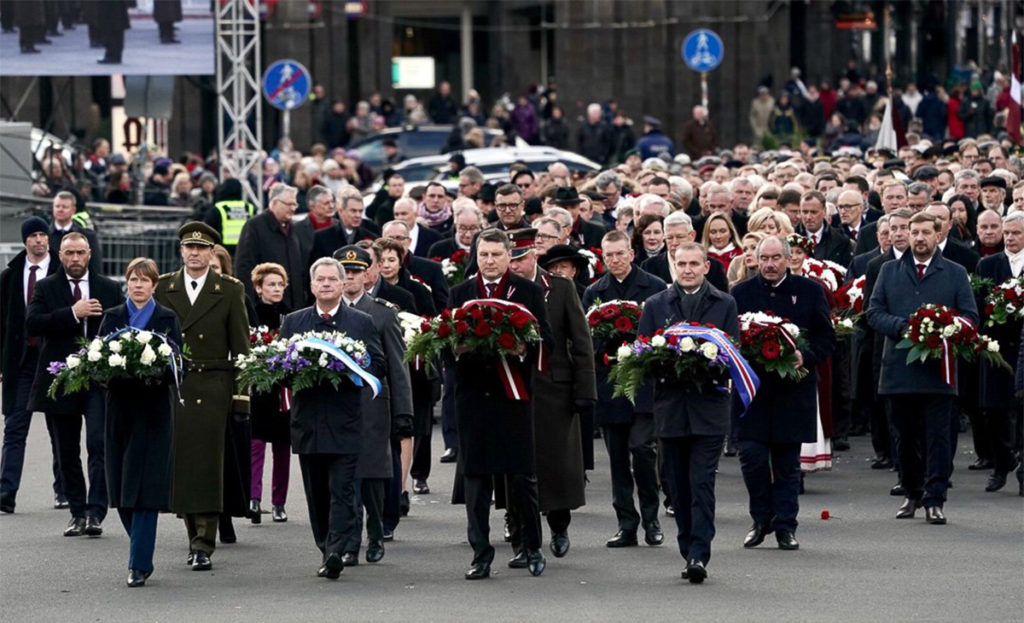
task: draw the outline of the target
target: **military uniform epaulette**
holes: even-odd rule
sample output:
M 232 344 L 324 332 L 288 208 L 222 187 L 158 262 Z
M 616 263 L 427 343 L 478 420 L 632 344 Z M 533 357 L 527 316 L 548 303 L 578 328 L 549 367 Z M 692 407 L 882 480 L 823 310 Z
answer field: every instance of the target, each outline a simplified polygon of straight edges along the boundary
M 159 276 L 159 280 L 168 280 L 172 278 L 178 272 L 176 271 L 166 273 L 162 274 Z
M 384 299 L 380 298 L 371 297 L 371 300 L 396 312 L 401 311 L 401 308 L 393 303 Z
M 228 275 L 221 273 L 220 275 L 223 280 L 237 284 L 242 285 L 242 282 L 238 279 L 230 275 Z

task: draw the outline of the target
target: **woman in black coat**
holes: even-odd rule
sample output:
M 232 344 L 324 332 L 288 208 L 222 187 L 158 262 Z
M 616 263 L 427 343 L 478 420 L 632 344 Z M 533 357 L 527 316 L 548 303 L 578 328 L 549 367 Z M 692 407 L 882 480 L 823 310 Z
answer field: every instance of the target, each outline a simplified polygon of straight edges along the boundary
M 112 382 L 106 391 L 105 458 L 106 477 L 110 506 L 115 507 L 131 540 L 127 584 L 131 587 L 142 586 L 152 572 L 158 512 L 170 509 L 173 430 L 173 381 L 169 373 L 164 382 L 156 386 L 128 381 Z M 156 303 L 152 296 L 160 275 L 154 260 L 137 257 L 126 268 L 126 278 L 129 295 L 127 303 L 108 309 L 102 320 L 98 335 L 107 335 L 127 326 L 163 334 L 176 350 L 182 342 L 179 324 L 174 312 Z M 151 343 L 155 350 L 163 341 L 155 335 Z
M 288 521 L 285 506 L 287 495 L 291 460 L 289 412 L 282 408 L 282 388 L 276 387 L 270 393 L 252 395 L 250 408 L 252 425 L 250 511 L 252 523 L 261 524 L 261 507 L 264 464 L 267 444 L 271 444 L 273 453 L 272 482 L 272 519 L 276 522 Z M 250 327 L 265 327 L 272 332 L 279 331 L 283 316 L 292 311 L 282 301 L 287 284 L 287 275 L 283 266 L 275 263 L 261 263 L 252 270 L 251 279 L 258 299 L 255 304 L 255 316 L 250 316 Z

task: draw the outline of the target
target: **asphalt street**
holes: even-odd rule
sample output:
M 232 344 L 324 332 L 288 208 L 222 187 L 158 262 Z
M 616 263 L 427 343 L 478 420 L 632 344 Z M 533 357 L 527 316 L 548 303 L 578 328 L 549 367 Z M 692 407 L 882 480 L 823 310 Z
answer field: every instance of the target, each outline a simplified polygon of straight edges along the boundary
M 962 445 L 946 510 L 948 526 L 928 526 L 921 515 L 915 520 L 894 520 L 900 500 L 887 495 L 895 474 L 869 470 L 870 442 L 865 437 L 853 438 L 853 450 L 838 457 L 832 472 L 809 475 L 801 506 L 798 552 L 778 551 L 772 538 L 756 550 L 744 550 L 740 544 L 750 523 L 737 458 L 722 458 L 718 483 L 717 531 L 708 581 L 698 587 L 679 579 L 683 564 L 675 545 L 673 520 L 662 518 L 667 537 L 665 546 L 607 549 L 603 542 L 616 531 L 604 447 L 598 446 L 598 469 L 590 475 L 587 506 L 574 513 L 570 534 L 572 546 L 567 558 L 555 559 L 546 548 L 548 568 L 538 579 L 503 565 L 510 551 L 501 541 L 501 513 L 492 513 L 492 539 L 499 550 L 491 580 L 468 582 L 461 577 L 471 558 L 463 507 L 448 504 L 454 468 L 435 462 L 428 495 L 414 496 L 411 515 L 403 520 L 381 563 L 348 568 L 336 583 L 315 577 L 320 557 L 312 542 L 297 462 L 294 458 L 286 524 L 274 524 L 266 514 L 262 526 L 236 520 L 238 543 L 217 548 L 212 573 L 192 572 L 185 564 L 187 546 L 183 524 L 171 515 L 160 516 L 154 574 L 143 589 L 125 587 L 128 541 L 113 511 L 107 518 L 102 538 L 62 538 L 69 513 L 51 508 L 49 444 L 42 416 L 37 414 L 31 430 L 26 468 L 15 514 L 0 516 L 0 621 L 302 621 L 340 619 L 362 621 L 904 621 L 1021 621 L 1024 604 L 1024 500 L 1016 495 L 1016 481 L 997 494 L 983 492 L 986 474 L 966 471 L 974 456 Z M 434 431 L 434 457 L 441 452 L 439 428 Z

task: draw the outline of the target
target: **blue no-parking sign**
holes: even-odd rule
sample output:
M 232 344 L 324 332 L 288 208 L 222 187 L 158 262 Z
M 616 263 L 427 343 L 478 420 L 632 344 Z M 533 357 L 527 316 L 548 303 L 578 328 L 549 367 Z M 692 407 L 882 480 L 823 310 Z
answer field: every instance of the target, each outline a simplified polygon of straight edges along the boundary
M 682 58 L 688 67 L 694 71 L 705 72 L 712 70 L 720 64 L 724 53 L 724 46 L 721 39 L 715 32 L 705 29 L 699 29 L 692 32 L 685 38 L 681 52 Z
M 309 71 L 299 62 L 289 59 L 273 62 L 266 70 L 262 79 L 262 88 L 265 99 L 273 106 L 281 110 L 290 111 L 302 105 L 309 96 L 311 89 L 311 77 Z

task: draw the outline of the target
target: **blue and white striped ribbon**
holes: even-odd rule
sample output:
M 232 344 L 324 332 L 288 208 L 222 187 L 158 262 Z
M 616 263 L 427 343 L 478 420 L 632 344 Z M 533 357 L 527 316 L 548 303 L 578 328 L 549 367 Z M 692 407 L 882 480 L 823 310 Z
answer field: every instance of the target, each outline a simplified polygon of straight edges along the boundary
M 323 352 L 342 362 L 349 371 L 348 375 L 351 381 L 358 387 L 362 387 L 364 382 L 372 388 L 374 399 L 380 394 L 382 387 L 380 380 L 365 370 L 340 348 L 334 344 L 323 339 L 310 337 L 296 342 L 296 348 L 309 348 Z M 366 354 L 367 360 L 370 354 Z

